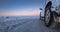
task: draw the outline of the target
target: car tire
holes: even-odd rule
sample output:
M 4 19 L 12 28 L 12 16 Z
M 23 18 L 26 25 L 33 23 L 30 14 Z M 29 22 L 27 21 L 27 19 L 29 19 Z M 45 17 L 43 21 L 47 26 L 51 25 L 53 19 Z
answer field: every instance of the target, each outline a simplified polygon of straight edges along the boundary
M 51 11 L 51 4 L 49 7 L 48 5 L 45 9 L 44 18 L 44 22 L 47 27 L 49 27 L 51 24 L 53 20 L 53 13 Z
M 53 29 L 58 29 L 58 24 L 56 23 L 56 19 L 55 15 L 56 17 L 55 13 L 51 12 L 51 7 L 52 6 L 47 6 L 45 10 L 44 17 L 44 22 L 47 28 L 48 27 L 49 27 Z M 47 11 L 49 11 L 50 13 L 50 17 L 51 18 L 47 19 L 48 20 L 50 21 L 46 21 L 46 15 Z M 48 23 L 47 24 L 47 22 L 48 22 Z

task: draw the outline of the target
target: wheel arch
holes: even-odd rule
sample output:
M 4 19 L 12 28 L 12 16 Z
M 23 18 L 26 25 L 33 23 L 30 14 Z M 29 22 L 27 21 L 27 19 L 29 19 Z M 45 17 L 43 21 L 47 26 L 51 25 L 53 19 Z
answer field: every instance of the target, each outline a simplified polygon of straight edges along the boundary
M 50 1 L 46 4 L 45 8 L 46 10 L 46 7 L 50 6 L 51 4 L 52 6 L 52 1 Z

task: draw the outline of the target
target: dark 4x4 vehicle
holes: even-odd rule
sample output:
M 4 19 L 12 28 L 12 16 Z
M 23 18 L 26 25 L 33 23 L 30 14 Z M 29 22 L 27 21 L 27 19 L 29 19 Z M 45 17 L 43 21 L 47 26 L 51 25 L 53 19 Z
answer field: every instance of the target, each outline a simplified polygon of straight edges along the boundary
M 46 0 L 46 1 L 43 6 L 43 12 L 41 12 L 41 16 L 44 16 L 44 22 L 47 27 L 50 27 L 52 24 L 52 27 L 54 27 L 58 24 L 60 23 L 60 0 Z M 41 10 L 42 10 L 42 9 L 41 8 Z

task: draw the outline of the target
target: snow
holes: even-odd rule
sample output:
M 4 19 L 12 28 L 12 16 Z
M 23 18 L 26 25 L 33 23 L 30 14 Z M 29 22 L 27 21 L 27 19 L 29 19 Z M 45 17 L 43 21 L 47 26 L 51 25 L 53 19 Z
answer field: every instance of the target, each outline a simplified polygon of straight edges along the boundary
M 12 28 L 17 27 L 26 22 L 30 21 L 33 19 L 39 18 L 36 16 L 19 16 L 21 17 L 17 16 L 10 16 L 6 17 L 2 16 L 0 18 L 0 29 L 1 31 L 0 32 L 3 32 L 4 29 L 4 31 L 14 29 Z M 29 21 L 27 21 L 27 20 L 28 20 Z M 31 20 L 30 20 L 30 19 L 31 19 Z
M 39 20 L 40 17 L 38 16 L 8 16 L 10 17 L 5 18 L 7 17 L 0 17 L 0 32 L 60 32 L 60 30 L 57 30 L 49 28 L 44 25 L 43 21 Z

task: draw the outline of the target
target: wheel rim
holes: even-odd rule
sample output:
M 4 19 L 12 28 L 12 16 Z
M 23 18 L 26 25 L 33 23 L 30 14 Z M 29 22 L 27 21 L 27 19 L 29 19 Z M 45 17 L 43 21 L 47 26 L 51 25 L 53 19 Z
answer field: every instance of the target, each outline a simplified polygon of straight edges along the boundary
M 50 19 L 50 11 L 49 8 L 46 12 L 45 18 L 46 24 L 48 24 Z

